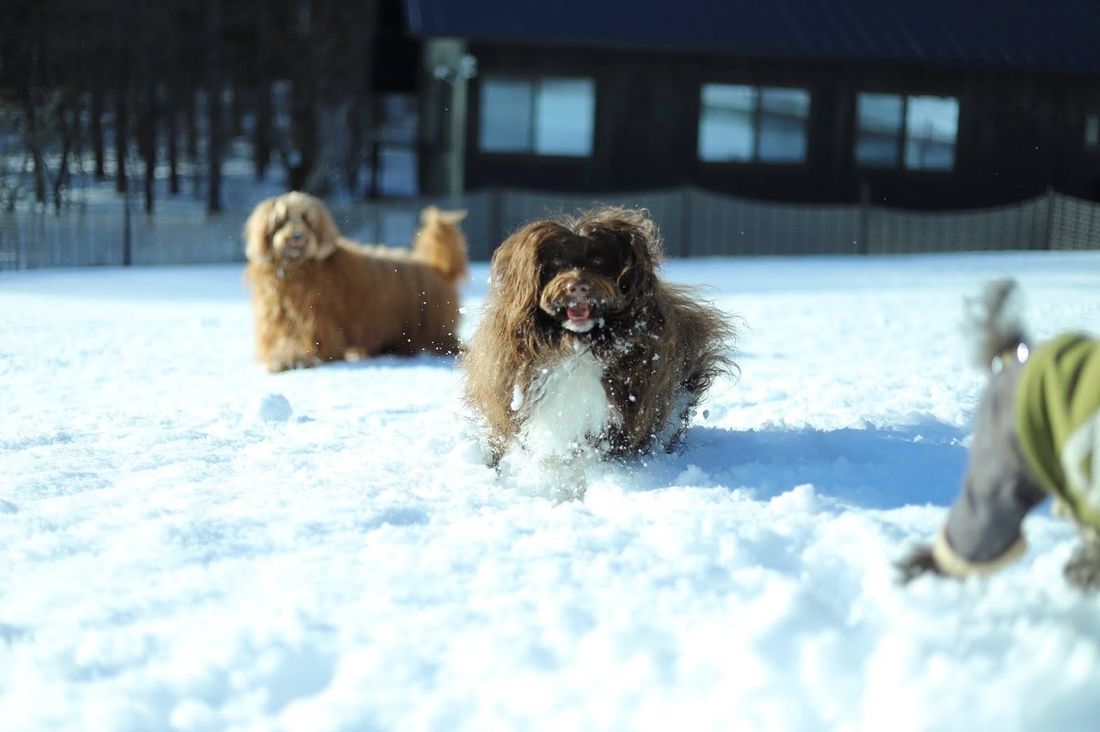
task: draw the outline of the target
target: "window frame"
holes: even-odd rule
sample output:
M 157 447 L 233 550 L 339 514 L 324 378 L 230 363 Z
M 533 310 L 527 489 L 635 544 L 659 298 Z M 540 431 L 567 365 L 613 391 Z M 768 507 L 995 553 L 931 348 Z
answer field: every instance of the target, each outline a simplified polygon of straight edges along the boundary
M 697 117 L 695 153 L 696 161 L 705 165 L 730 166 L 764 166 L 776 168 L 798 168 L 808 165 L 810 158 L 810 130 L 813 111 L 813 90 L 803 86 L 719 81 L 705 81 L 700 84 L 697 97 L 699 104 Z M 705 88 L 709 87 L 741 87 L 752 91 L 753 106 L 750 117 L 752 137 L 751 154 L 748 159 L 709 159 L 702 156 L 700 147 L 702 140 L 702 126 L 706 107 L 704 99 Z M 766 90 L 803 92 L 806 98 L 806 116 L 802 119 L 803 145 L 802 157 L 797 160 L 784 160 L 763 159 L 760 155 L 762 121 L 764 114 L 763 98 Z
M 538 74 L 491 73 L 482 75 L 478 87 L 477 128 L 476 150 L 479 155 L 498 157 L 528 157 L 549 160 L 592 160 L 596 154 L 598 114 L 598 80 L 591 75 Z M 540 95 L 543 84 L 556 81 L 561 82 L 583 82 L 588 85 L 590 92 L 591 115 L 588 128 L 587 152 L 577 153 L 542 152 L 537 149 L 538 112 Z M 484 148 L 483 136 L 485 128 L 485 85 L 492 82 L 525 83 L 530 89 L 528 104 L 528 127 L 526 131 L 527 146 L 522 148 L 493 150 Z
M 959 121 L 961 117 L 962 104 L 959 96 L 952 94 L 916 93 L 870 90 L 858 90 L 856 94 L 853 113 L 853 118 L 855 127 L 851 149 L 853 162 L 856 167 L 862 170 L 892 171 L 916 174 L 951 174 L 956 172 L 958 161 Z M 906 148 L 910 138 L 909 123 L 909 113 L 910 99 L 924 97 L 954 100 L 956 105 L 955 132 L 952 141 L 952 158 L 950 167 L 911 167 L 906 162 Z M 894 148 L 894 158 L 892 163 L 885 164 L 860 160 L 858 153 L 860 137 L 859 98 L 865 95 L 886 96 L 900 98 L 901 104 L 900 125 Z

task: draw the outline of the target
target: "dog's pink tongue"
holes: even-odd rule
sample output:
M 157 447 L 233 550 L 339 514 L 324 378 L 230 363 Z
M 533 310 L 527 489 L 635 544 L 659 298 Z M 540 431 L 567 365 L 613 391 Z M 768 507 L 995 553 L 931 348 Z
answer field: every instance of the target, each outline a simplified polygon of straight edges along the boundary
M 586 303 L 582 303 L 578 304 L 572 305 L 567 308 L 567 317 L 572 321 L 583 321 L 588 319 L 590 314 L 590 306 Z

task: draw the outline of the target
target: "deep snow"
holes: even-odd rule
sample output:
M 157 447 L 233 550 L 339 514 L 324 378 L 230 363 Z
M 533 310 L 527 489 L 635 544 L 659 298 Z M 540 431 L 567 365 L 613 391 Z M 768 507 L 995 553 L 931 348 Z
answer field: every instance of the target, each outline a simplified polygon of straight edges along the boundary
M 1041 338 L 1071 327 L 1100 330 L 1100 252 L 682 261 L 665 267 L 669 280 L 706 284 L 708 297 L 745 320 L 738 356 L 742 377 L 717 383 L 681 454 L 592 467 L 585 499 L 559 503 L 521 490 L 486 467 L 459 400 L 459 374 L 447 359 L 378 360 L 268 376 L 252 358 L 248 296 L 236 267 L 21 272 L 0 274 L 0 721 L 2 730 L 688 729 L 693 730 L 1095 730 L 1100 711 L 1100 600 L 1068 589 L 1059 572 L 1075 541 L 1072 528 L 1043 511 L 1026 522 L 1031 549 L 1021 563 L 990 579 L 958 583 L 926 578 L 904 589 L 895 584 L 891 562 L 913 543 L 931 538 L 956 490 L 981 374 L 970 367 L 958 328 L 963 298 L 989 277 L 1014 273 L 1023 283 L 1027 321 Z M 467 288 L 464 335 L 477 317 L 486 270 L 481 264 Z

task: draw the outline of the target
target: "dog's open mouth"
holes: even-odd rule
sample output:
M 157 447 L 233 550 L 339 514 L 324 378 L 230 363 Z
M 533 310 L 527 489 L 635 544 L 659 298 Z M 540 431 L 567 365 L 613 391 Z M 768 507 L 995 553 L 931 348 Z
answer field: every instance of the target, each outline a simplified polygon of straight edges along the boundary
M 585 333 L 592 329 L 596 322 L 592 317 L 592 309 L 590 304 L 586 302 L 568 304 L 565 310 L 566 318 L 561 325 L 566 329 L 578 333 Z
M 567 307 L 566 312 L 567 318 L 572 322 L 584 322 L 589 320 L 591 312 L 591 306 L 587 303 L 576 303 Z

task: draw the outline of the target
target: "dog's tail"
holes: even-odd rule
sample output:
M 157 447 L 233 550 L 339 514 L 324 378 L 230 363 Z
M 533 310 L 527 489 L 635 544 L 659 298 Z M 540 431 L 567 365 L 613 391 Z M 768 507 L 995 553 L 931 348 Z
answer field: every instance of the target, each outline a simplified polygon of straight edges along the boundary
M 981 368 L 995 369 L 1002 356 L 1009 355 L 1018 359 L 1021 346 L 1026 347 L 1028 341 L 1022 319 L 1021 297 L 1017 283 L 1012 279 L 1001 279 L 987 283 L 979 296 L 966 299 L 966 308 L 963 327 L 970 344 L 974 359 Z
M 466 211 L 443 211 L 434 206 L 428 206 L 421 211 L 420 218 L 421 224 L 414 237 L 413 250 L 416 258 L 439 271 L 446 280 L 455 283 L 467 274 L 468 260 L 466 241 L 458 223 L 468 215 Z

